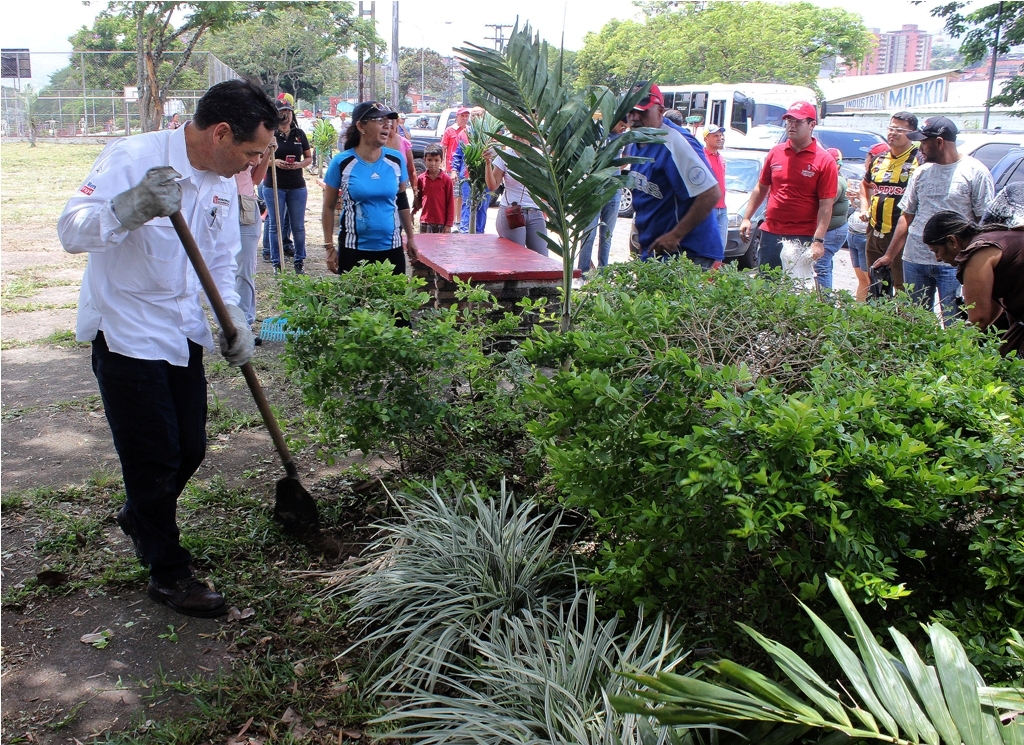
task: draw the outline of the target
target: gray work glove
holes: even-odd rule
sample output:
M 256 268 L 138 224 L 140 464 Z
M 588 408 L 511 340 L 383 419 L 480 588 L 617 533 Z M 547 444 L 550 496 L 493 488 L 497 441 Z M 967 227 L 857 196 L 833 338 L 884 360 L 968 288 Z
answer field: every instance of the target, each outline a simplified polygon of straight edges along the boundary
M 151 168 L 139 184 L 115 196 L 112 201 L 113 210 L 118 220 L 124 228 L 130 231 L 134 230 L 156 217 L 169 216 L 181 208 L 181 185 L 174 180 L 181 177 L 171 166 Z
M 226 305 L 228 312 L 235 327 L 236 335 L 233 342 L 229 345 L 222 329 L 218 338 L 219 350 L 231 366 L 240 367 L 249 361 L 252 356 L 255 347 L 253 334 L 243 312 L 237 305 Z

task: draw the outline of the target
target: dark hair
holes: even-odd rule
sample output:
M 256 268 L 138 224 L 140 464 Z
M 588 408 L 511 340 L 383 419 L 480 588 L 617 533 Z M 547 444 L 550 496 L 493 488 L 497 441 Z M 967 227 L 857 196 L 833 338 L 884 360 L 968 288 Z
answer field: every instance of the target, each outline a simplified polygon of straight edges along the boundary
M 360 142 L 361 134 L 355 122 L 353 120 L 345 131 L 344 136 L 344 149 L 349 150 L 358 146 Z
M 260 87 L 243 80 L 231 80 L 216 84 L 210 88 L 198 102 L 193 122 L 198 129 L 203 130 L 222 122 L 229 124 L 236 144 L 253 141 L 260 124 L 272 131 L 277 128 L 281 118 L 276 105 Z
M 664 118 L 668 119 L 679 126 L 685 126 L 685 119 L 680 111 L 676 109 L 669 109 L 664 112 Z
M 443 149 L 440 145 L 436 144 L 432 144 L 427 146 L 424 150 L 424 158 L 428 156 L 434 156 L 443 157 L 444 153 Z
M 910 112 L 906 111 L 901 111 L 892 115 L 890 119 L 896 119 L 907 122 L 911 129 L 914 130 L 918 129 L 918 120 L 917 116 Z
M 987 225 L 984 229 L 958 212 L 951 210 L 942 210 L 934 215 L 927 221 L 922 234 L 922 240 L 927 245 L 941 244 L 950 236 L 955 236 L 968 243 L 979 233 L 993 229 Z

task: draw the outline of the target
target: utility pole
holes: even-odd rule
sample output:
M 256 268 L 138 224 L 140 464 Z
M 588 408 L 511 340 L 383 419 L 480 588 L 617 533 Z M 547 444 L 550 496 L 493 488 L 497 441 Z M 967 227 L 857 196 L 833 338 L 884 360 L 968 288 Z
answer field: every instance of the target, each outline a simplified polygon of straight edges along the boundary
M 988 85 L 988 93 L 985 105 L 982 130 L 987 130 L 989 126 L 990 112 L 990 99 L 992 98 L 997 65 L 997 60 L 1002 18 L 1003 5 L 1003 1 L 1001 0 L 998 5 L 994 42 L 992 47 L 990 71 Z
M 496 51 L 503 51 L 506 40 L 504 37 L 504 29 L 509 28 L 513 28 L 513 24 L 483 24 L 487 27 L 494 29 L 492 37 L 485 37 L 485 39 L 494 41 L 494 47 Z
M 391 62 L 391 106 L 393 110 L 398 111 L 400 106 L 399 69 L 399 4 L 398 0 L 393 0 L 392 27 Z
M 358 53 L 358 95 L 359 101 L 372 100 L 376 100 L 376 65 L 374 61 L 375 51 L 375 47 L 371 45 L 369 50 L 370 58 L 370 79 L 369 100 L 366 96 L 366 91 L 364 67 L 364 52 L 361 48 Z M 364 10 L 364 3 L 360 0 L 358 11 L 360 20 L 368 15 L 375 30 L 375 2 L 369 2 L 369 10 Z

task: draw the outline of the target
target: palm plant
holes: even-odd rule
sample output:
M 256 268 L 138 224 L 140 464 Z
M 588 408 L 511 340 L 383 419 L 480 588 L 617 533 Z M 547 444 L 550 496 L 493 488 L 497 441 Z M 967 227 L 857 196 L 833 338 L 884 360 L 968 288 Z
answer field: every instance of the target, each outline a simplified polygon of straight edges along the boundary
M 706 666 L 727 680 L 723 685 L 665 671 L 652 675 L 632 671 L 624 675 L 645 687 L 612 699 L 618 711 L 653 716 L 666 725 L 748 726 L 752 723 L 774 723 L 792 728 L 769 738 L 777 744 L 816 728 L 833 732 L 844 741 L 848 738 L 881 740 L 902 745 L 1022 745 L 1024 734 L 1024 704 L 1024 688 L 987 687 L 954 634 L 937 623 L 924 625 L 932 644 L 935 666 L 926 665 L 905 635 L 890 627 L 899 656 L 886 650 L 876 641 L 839 581 L 830 577 L 827 582 L 850 626 L 859 655 L 809 608 L 804 607 L 850 684 L 836 691 L 793 651 L 745 626 L 740 625 L 770 656 L 793 687 L 787 687 L 728 659 Z
M 338 134 L 336 130 L 332 124 L 326 120 L 322 119 L 315 124 L 312 136 L 312 145 L 318 156 L 318 177 L 322 177 L 324 164 L 330 160 L 337 142 Z
M 463 161 L 466 168 L 467 178 L 470 188 L 470 224 L 469 233 L 477 233 L 477 211 L 487 192 L 484 154 L 493 144 L 493 134 L 500 126 L 496 118 L 487 113 L 482 120 L 474 120 L 467 129 L 468 142 L 462 145 Z
M 625 682 L 613 674 L 616 668 L 625 666 L 637 670 L 671 669 L 686 657 L 679 654 L 678 642 L 660 617 L 649 623 L 639 619 L 629 634 L 618 631 L 616 618 L 603 622 L 598 621 L 593 591 L 581 589 L 570 604 L 561 607 L 557 613 L 525 610 L 513 615 L 497 613 L 486 635 L 471 634 L 469 650 L 458 663 L 468 674 L 446 679 L 446 696 L 419 690 L 398 695 L 401 704 L 373 723 L 398 727 L 387 731 L 386 738 L 409 740 L 428 745 L 512 745 L 550 743 L 585 745 L 654 745 L 666 739 L 667 731 L 656 734 L 649 718 L 617 713 L 611 706 L 609 696 L 621 692 Z
M 571 297 L 572 275 L 581 244 L 592 221 L 615 192 L 627 184 L 620 167 L 641 161 L 620 154 L 627 144 L 654 142 L 661 136 L 655 129 L 634 129 L 615 139 L 610 138 L 610 125 L 623 119 L 648 90 L 643 86 L 635 86 L 623 96 L 603 87 L 591 87 L 575 94 L 562 80 L 561 61 L 552 75 L 548 69 L 548 44 L 534 37 L 528 24 L 521 29 L 514 29 L 503 52 L 472 46 L 459 49 L 468 80 L 482 87 L 488 98 L 478 102 L 507 129 L 507 133 L 493 136 L 507 150 L 503 157 L 509 169 L 546 213 L 549 248 L 563 258 L 563 296 L 560 325 L 563 332 L 571 327 Z M 596 120 L 598 112 L 607 129 Z
M 358 644 L 369 644 L 385 655 L 376 688 L 416 686 L 431 690 L 452 664 L 466 651 L 470 637 L 484 635 L 496 612 L 503 615 L 543 606 L 546 599 L 558 604 L 573 568 L 552 544 L 561 524 L 559 513 L 545 514 L 532 499 L 517 502 L 502 482 L 498 498 L 484 498 L 473 486 L 446 496 L 435 487 L 425 488 L 422 496 L 400 495 L 397 519 L 379 526 L 379 534 L 367 552 L 368 559 L 352 582 L 346 573 L 327 592 L 331 594 L 354 594 L 351 601 L 355 618 L 368 624 L 371 630 Z

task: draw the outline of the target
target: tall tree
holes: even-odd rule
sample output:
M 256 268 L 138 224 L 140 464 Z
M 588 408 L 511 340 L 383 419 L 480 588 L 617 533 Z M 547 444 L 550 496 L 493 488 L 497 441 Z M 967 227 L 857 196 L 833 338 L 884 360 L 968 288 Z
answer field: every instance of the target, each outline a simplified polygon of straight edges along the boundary
M 962 38 L 960 49 L 965 64 L 971 64 L 985 59 L 992 51 L 998 33 L 999 42 L 996 48 L 996 54 L 1006 55 L 1013 46 L 1024 44 L 1024 3 L 1010 1 L 991 3 L 966 12 L 968 2 L 946 2 L 932 9 L 933 16 L 945 19 L 945 31 L 954 38 Z M 990 103 L 995 105 L 1012 106 L 1024 103 L 1024 77 L 1016 74 L 1003 88 L 1001 93 L 992 97 Z M 1017 116 L 1024 116 L 1024 109 L 1013 112 Z
M 260 80 L 275 95 L 283 90 L 299 97 L 309 98 L 328 90 L 328 86 L 340 82 L 339 75 L 350 71 L 352 63 L 342 56 L 345 51 L 354 47 L 367 49 L 372 45 L 381 50 L 386 46 L 370 22 L 353 17 L 352 2 L 292 2 L 269 4 L 266 11 L 209 36 L 203 45 L 239 72 Z
M 399 90 L 401 99 L 408 98 L 410 88 L 416 89 L 421 95 L 428 95 L 444 100 L 451 91 L 452 83 L 451 68 L 442 56 L 432 49 L 401 47 L 399 55 Z
M 223 29 L 246 18 L 260 9 L 261 4 L 242 2 L 133 2 L 111 1 L 101 15 L 130 21 L 134 30 L 136 57 L 136 73 L 139 89 L 143 131 L 158 128 L 161 121 L 165 92 L 172 88 L 186 67 L 197 44 L 207 32 Z M 166 53 L 181 50 L 165 73 L 162 65 Z M 175 27 L 172 23 L 172 18 L 183 17 L 182 25 Z
M 821 8 L 807 2 L 780 5 L 764 2 L 711 2 L 705 3 L 660 6 L 643 22 L 612 20 L 598 34 L 588 34 L 576 60 L 582 85 L 606 84 L 623 85 L 642 63 L 655 64 L 659 81 L 667 83 L 766 82 L 812 85 L 824 60 L 834 56 L 860 60 L 868 49 L 869 37 L 860 16 L 840 9 Z

